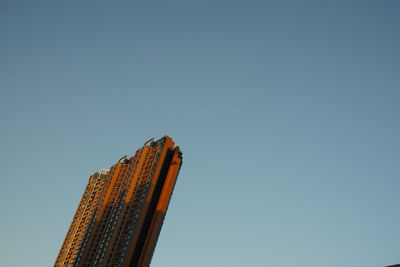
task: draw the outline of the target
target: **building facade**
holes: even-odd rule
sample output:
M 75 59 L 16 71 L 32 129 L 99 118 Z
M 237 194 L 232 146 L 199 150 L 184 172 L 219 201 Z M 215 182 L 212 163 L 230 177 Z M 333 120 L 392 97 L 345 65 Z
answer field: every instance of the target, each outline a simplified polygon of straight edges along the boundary
M 149 266 L 173 190 L 182 162 L 182 154 L 170 137 L 166 136 L 156 141 L 150 140 L 131 157 L 124 156 L 108 170 L 104 170 L 91 176 L 61 249 L 54 266 L 136 266 L 140 267 Z

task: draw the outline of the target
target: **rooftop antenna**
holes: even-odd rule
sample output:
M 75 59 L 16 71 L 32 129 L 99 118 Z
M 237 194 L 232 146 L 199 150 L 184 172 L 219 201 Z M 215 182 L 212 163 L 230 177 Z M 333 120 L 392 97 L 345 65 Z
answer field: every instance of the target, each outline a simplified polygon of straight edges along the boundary
M 122 159 L 127 158 L 127 155 L 126 155 L 122 157 L 121 157 L 118 162 L 120 163 Z
M 154 137 L 150 139 L 144 143 L 144 146 L 150 142 L 154 140 Z

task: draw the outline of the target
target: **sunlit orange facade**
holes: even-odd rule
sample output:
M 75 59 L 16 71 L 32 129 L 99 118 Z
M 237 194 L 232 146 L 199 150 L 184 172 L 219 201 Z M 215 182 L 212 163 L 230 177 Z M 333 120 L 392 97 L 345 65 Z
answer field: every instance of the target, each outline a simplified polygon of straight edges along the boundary
M 182 154 L 170 137 L 166 136 L 156 141 L 150 140 L 130 158 L 126 156 L 122 158 L 108 170 L 104 170 L 91 176 L 54 266 L 136 266 L 140 267 L 149 266 L 180 168 L 182 164 Z

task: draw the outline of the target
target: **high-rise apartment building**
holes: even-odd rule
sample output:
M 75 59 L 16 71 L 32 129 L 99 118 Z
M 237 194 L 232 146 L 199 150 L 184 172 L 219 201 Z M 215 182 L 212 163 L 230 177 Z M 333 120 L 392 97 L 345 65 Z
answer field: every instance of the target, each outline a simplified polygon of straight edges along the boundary
M 182 155 L 178 146 L 176 146 L 170 137 L 166 136 L 156 141 L 150 140 L 131 157 L 124 156 L 108 170 L 104 170 L 91 176 L 61 249 L 54 266 L 135 266 L 140 267 L 149 266 L 173 190 L 182 162 Z

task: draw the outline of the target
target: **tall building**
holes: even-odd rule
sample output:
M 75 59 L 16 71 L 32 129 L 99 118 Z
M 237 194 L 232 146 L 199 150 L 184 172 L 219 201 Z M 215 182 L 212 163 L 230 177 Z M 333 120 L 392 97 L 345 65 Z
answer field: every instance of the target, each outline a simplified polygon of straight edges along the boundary
M 174 187 L 182 162 L 182 154 L 170 137 L 166 136 L 156 141 L 150 140 L 131 157 L 124 156 L 108 170 L 102 170 L 91 176 L 54 266 L 129 266 L 142 267 L 149 266 Z
M 92 224 L 101 197 L 104 193 L 106 183 L 108 179 L 108 170 L 101 170 L 101 173 L 96 173 L 90 177 L 88 184 L 85 190 L 65 239 L 62 247 L 56 261 L 56 266 L 73 266 L 75 260 L 85 235 L 90 228 L 90 224 Z

